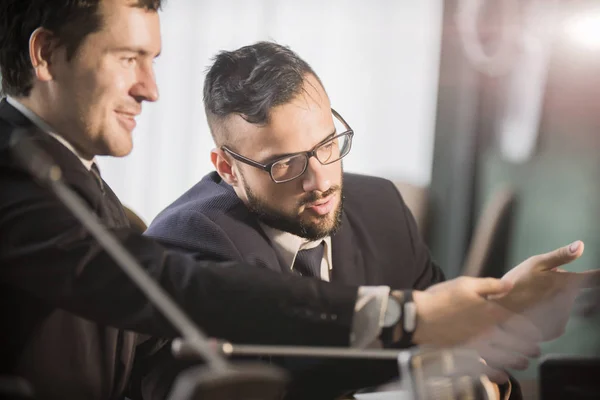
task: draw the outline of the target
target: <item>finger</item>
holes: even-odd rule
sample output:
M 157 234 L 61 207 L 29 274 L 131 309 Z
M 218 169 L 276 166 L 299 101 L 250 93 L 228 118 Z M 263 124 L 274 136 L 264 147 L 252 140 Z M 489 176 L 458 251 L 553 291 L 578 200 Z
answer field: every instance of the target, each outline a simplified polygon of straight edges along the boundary
M 486 364 L 484 360 L 478 360 L 470 358 L 467 360 L 459 358 L 453 360 L 454 364 L 451 372 L 452 376 L 467 376 L 475 379 L 483 375 L 488 376 L 493 381 L 501 384 L 507 382 L 509 379 L 508 374 L 500 368 L 491 367 Z M 465 346 L 461 348 L 471 351 L 471 347 Z
M 600 269 L 595 269 L 597 270 L 586 271 L 579 273 L 582 280 L 579 286 L 581 288 L 596 288 L 600 287 Z
M 569 245 L 541 255 L 539 256 L 542 264 L 543 270 L 550 270 L 561 266 L 569 263 L 575 260 L 580 257 L 583 253 L 584 249 L 584 243 L 581 241 L 575 241 Z
M 469 376 L 474 378 L 483 375 L 487 376 L 490 380 L 494 382 L 499 384 L 503 384 L 507 382 L 509 378 L 508 374 L 502 368 L 498 368 L 487 365 L 483 362 L 479 362 L 475 364 L 462 365 L 454 371 L 455 375 L 460 375 Z
M 518 314 L 512 314 L 506 321 L 501 324 L 502 330 L 514 336 L 517 336 L 528 342 L 537 343 L 541 342 L 543 339 L 542 333 L 539 329 L 530 319 Z
M 598 269 L 580 272 L 568 272 L 563 269 L 559 268 L 555 268 L 551 270 L 552 273 L 561 274 L 558 276 L 562 279 L 565 279 L 572 283 L 573 288 L 587 289 L 600 287 L 600 269 Z
M 507 332 L 502 329 L 497 329 L 486 339 L 489 343 L 489 345 L 501 351 L 512 352 L 528 357 L 533 358 L 539 357 L 541 353 L 541 349 L 537 343 L 525 340 L 517 335 Z
M 503 369 L 508 368 L 519 370 L 525 370 L 529 364 L 529 360 L 527 357 L 502 349 L 487 345 L 488 346 L 481 346 L 478 350 L 481 356 L 487 363 L 490 367 Z
M 600 310 L 600 290 L 596 288 L 585 290 L 577 297 L 573 307 L 573 314 L 584 317 L 588 317 L 596 313 Z
M 504 384 L 509 381 L 509 376 L 507 372 L 500 368 L 495 368 L 485 364 L 481 363 L 481 364 L 477 371 L 472 372 L 467 376 L 472 376 L 474 377 L 484 375 L 488 377 L 491 381 L 497 384 Z
M 508 373 L 500 369 L 496 369 L 489 366 L 484 366 L 484 375 L 485 375 L 493 382 L 500 385 L 504 384 L 509 381 L 509 377 Z
M 501 295 L 505 294 L 511 290 L 514 284 L 506 280 L 502 280 L 493 278 L 470 278 L 470 284 L 472 285 L 472 289 L 479 295 L 483 297 L 494 295 Z

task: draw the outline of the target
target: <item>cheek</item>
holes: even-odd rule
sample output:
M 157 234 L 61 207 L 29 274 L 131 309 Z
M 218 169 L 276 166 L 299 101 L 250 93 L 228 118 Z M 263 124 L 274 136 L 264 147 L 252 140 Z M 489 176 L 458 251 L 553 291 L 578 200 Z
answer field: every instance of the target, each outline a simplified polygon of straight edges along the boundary
M 299 179 L 286 183 L 280 184 L 275 184 L 267 174 L 257 170 L 252 171 L 244 170 L 242 175 L 246 185 L 257 197 L 268 204 L 272 207 L 287 212 L 296 212 L 298 208 L 298 204 L 305 194 L 302 188 L 302 181 Z
M 332 181 L 336 184 L 340 184 L 342 177 L 343 170 L 342 168 L 342 164 L 341 162 L 337 162 L 335 163 L 330 165 L 331 169 L 331 177 Z
M 133 79 L 128 77 L 125 77 L 123 73 L 119 75 L 116 75 L 112 81 L 108 82 L 110 86 L 111 90 L 122 95 L 128 93 L 130 88 L 131 88 Z
M 340 163 L 333 163 L 335 164 L 330 164 L 324 167 L 321 177 L 329 182 L 330 187 L 340 186 L 342 182 L 342 169 Z
M 265 194 L 263 198 L 267 199 L 272 206 L 278 209 L 288 212 L 293 212 L 297 210 L 299 201 L 303 192 L 296 187 L 295 182 L 291 182 L 288 184 L 275 184 L 269 181 L 269 184 L 263 187 L 261 193 Z
M 104 68 L 101 74 L 95 73 L 94 81 L 91 85 L 95 88 L 94 92 L 98 98 L 102 99 L 102 103 L 112 103 L 113 107 L 120 104 L 129 102 L 127 98 L 135 80 L 135 72 L 132 70 L 127 70 L 117 66 L 113 66 L 110 68 Z
M 115 91 L 111 86 L 111 84 L 95 74 L 87 74 L 77 90 L 77 98 L 78 108 L 82 109 L 82 112 L 89 115 L 94 115 L 96 119 L 104 117 L 107 112 L 108 105 L 114 102 L 112 93 Z

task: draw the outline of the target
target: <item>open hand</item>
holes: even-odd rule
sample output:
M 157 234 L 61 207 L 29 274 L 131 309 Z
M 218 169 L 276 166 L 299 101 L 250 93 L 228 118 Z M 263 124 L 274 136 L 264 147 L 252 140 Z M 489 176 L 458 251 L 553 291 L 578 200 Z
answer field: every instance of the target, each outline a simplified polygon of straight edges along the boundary
M 417 309 L 417 324 L 413 339 L 413 343 L 442 347 L 452 347 L 463 344 L 485 333 L 511 317 L 513 313 L 497 303 L 489 301 L 485 297 L 495 295 L 504 295 L 513 287 L 512 283 L 491 278 L 480 278 L 460 277 L 455 279 L 434 285 L 422 292 L 418 291 L 413 292 L 413 296 Z
M 560 267 L 577 259 L 583 254 L 584 248 L 583 242 L 577 241 L 570 245 L 560 248 L 548 253 L 531 257 L 508 272 L 501 280 L 512 283 L 514 287 L 507 295 L 493 299 L 496 303 L 508 309 L 526 316 L 541 330 L 544 341 L 556 338 L 563 334 L 576 298 L 581 288 L 598 286 L 600 279 L 600 270 L 595 270 L 578 273 L 568 272 L 560 268 Z

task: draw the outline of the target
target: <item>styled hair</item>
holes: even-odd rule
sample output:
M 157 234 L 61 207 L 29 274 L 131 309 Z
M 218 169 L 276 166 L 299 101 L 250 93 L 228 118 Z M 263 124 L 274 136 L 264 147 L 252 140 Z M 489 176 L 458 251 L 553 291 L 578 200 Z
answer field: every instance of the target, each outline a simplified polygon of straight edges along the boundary
M 33 72 L 29 52 L 29 41 L 33 32 L 40 27 L 47 29 L 56 35 L 61 45 L 65 45 L 68 61 L 73 58 L 85 38 L 89 35 L 100 30 L 103 22 L 99 9 L 102 0 L 0 0 L 0 65 L 1 89 L 4 94 L 15 96 L 28 96 L 33 86 Z M 165 0 L 131 0 L 131 6 L 142 8 L 153 11 L 158 11 Z
M 223 126 L 225 118 L 233 114 L 239 115 L 249 123 L 261 125 L 268 124 L 271 108 L 287 103 L 303 91 L 307 74 L 312 74 L 320 82 L 319 78 L 308 63 L 287 47 L 271 42 L 262 41 L 233 51 L 223 51 L 218 53 L 208 71 L 204 84 L 203 99 L 208 122 L 215 143 L 219 145 L 228 139 L 227 129 Z

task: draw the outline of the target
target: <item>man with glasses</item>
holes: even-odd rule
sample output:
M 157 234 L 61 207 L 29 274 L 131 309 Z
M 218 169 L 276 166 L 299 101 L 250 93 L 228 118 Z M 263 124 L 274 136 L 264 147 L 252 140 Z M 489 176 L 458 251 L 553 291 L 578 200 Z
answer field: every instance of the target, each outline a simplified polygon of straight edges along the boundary
M 195 257 L 230 261 L 241 260 L 287 275 L 299 275 L 343 284 L 385 286 L 381 291 L 387 295 L 389 289 L 424 289 L 443 280 L 443 273 L 432 261 L 417 232 L 416 224 L 396 189 L 388 180 L 344 173 L 341 160 L 350 152 L 354 132 L 342 116 L 331 107 L 328 97 L 318 77 L 306 63 L 290 50 L 276 44 L 263 42 L 218 55 L 205 80 L 204 95 L 206 114 L 217 149 L 211 151 L 211 159 L 216 171 L 209 174 L 160 214 L 146 232 L 169 247 L 187 252 Z M 363 364 L 356 376 L 348 373 L 356 364 L 347 362 L 325 367 L 306 360 L 282 360 L 283 364 L 295 372 L 296 383 L 290 391 L 299 398 L 315 398 L 324 394 L 329 388 L 347 388 L 376 381 L 362 380 L 370 368 L 379 382 L 397 370 L 393 367 Z M 174 368 L 168 363 L 161 366 L 168 372 Z
M 208 254 L 229 260 L 240 258 L 279 272 L 319 278 L 328 281 L 352 284 L 388 285 L 397 288 L 423 289 L 443 280 L 443 273 L 431 260 L 428 252 L 417 231 L 415 222 L 394 185 L 385 179 L 343 173 L 342 160 L 350 151 L 354 132 L 342 116 L 331 107 L 327 94 L 315 72 L 292 51 L 276 44 L 263 42 L 218 55 L 205 81 L 204 96 L 207 117 L 217 148 L 210 153 L 215 170 L 160 214 L 152 223 L 147 234 L 196 256 Z M 241 77 L 239 70 L 245 71 L 250 77 Z M 303 254 L 316 248 L 309 256 Z
M 241 260 L 288 275 L 299 275 L 343 284 L 385 286 L 382 290 L 387 295 L 389 288 L 422 290 L 444 279 L 443 273 L 431 260 L 413 219 L 397 190 L 388 180 L 344 173 L 341 160 L 350 152 L 354 132 L 341 115 L 331 107 L 328 97 L 318 77 L 306 63 L 290 50 L 276 44 L 263 42 L 218 55 L 205 80 L 204 97 L 207 118 L 217 148 L 210 153 L 216 171 L 209 174 L 165 210 L 153 222 L 146 233 L 170 247 L 185 251 L 197 258 L 207 257 L 228 261 Z M 295 372 L 296 383 L 291 390 L 297 398 L 315 398 L 331 387 L 343 388 L 352 387 L 348 380 L 362 381 L 358 377 L 341 372 L 340 367 L 351 368 L 347 362 L 325 367 L 309 360 L 283 360 L 283 364 Z M 397 369 L 386 364 L 384 369 L 363 363 L 359 373 L 364 375 L 369 367 L 377 376 L 379 381 Z M 164 365 L 165 370 L 172 370 L 172 366 Z
M 391 289 L 424 290 L 444 280 L 443 271 L 432 261 L 426 246 L 419 235 L 414 219 L 394 185 L 385 179 L 344 173 L 341 160 L 350 152 L 354 132 L 338 112 L 332 109 L 328 96 L 320 80 L 308 64 L 288 48 L 273 43 L 262 42 L 230 52 L 222 52 L 217 56 L 206 77 L 204 89 L 205 112 L 217 148 L 210 153 L 216 171 L 209 174 L 167 208 L 153 222 L 146 233 L 169 247 L 186 252 L 198 259 L 209 258 L 226 261 L 242 261 L 287 275 L 296 275 L 343 284 L 368 285 L 371 289 L 360 302 L 365 309 L 372 307 L 373 313 L 358 314 L 362 326 L 374 326 L 372 337 L 390 337 L 392 300 L 382 316 L 379 300 L 387 297 Z M 379 381 L 396 371 L 393 367 L 364 363 L 355 371 L 356 363 L 318 363 L 308 360 L 282 360 L 296 375 L 289 394 L 295 398 L 316 398 L 343 388 L 356 388 L 367 382 L 369 375 Z M 537 351 L 527 346 L 515 346 L 512 338 L 490 347 L 490 342 L 478 349 L 489 356 L 495 367 L 526 368 L 527 358 Z M 411 346 L 410 336 L 414 325 L 404 307 L 406 322 L 399 346 Z M 447 320 L 424 344 L 436 336 L 451 335 L 456 325 Z M 391 296 L 404 306 L 411 304 L 410 293 L 393 291 Z M 158 369 L 173 371 L 174 366 L 164 359 Z M 531 284 L 529 294 L 537 296 Z M 520 266 L 514 269 L 522 272 L 527 268 Z

